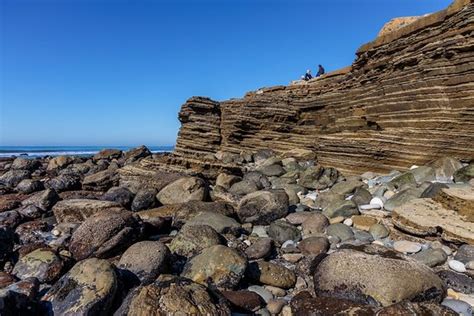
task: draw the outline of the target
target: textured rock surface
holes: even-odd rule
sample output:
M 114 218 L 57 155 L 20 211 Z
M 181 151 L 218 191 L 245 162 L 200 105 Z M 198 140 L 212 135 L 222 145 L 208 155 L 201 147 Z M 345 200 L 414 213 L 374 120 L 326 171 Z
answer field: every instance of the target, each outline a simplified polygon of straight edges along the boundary
M 312 149 L 317 152 L 319 162 L 350 174 L 361 173 L 365 171 L 388 171 L 394 169 L 407 169 L 414 163 L 420 165 L 442 155 L 451 155 L 458 158 L 472 158 L 474 154 L 472 143 L 474 135 L 473 111 L 472 104 L 474 69 L 470 20 L 474 10 L 474 5 L 468 0 L 458 0 L 446 10 L 420 18 L 401 28 L 388 33 L 361 47 L 357 52 L 357 58 L 351 66 L 310 81 L 287 86 L 270 87 L 247 93 L 244 98 L 218 102 L 206 98 L 192 97 L 182 106 L 179 116 L 181 127 L 174 154 L 165 163 L 190 167 L 202 172 L 230 168 L 231 164 L 214 160 L 215 152 L 222 151 L 238 154 L 243 151 L 267 148 L 282 152 L 296 148 Z

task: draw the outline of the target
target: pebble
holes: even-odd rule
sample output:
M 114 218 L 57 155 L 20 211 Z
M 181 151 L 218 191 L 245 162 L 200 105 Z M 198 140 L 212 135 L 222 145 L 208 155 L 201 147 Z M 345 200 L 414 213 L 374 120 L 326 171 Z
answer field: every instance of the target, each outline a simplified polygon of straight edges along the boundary
M 471 305 L 461 300 L 457 300 L 447 298 L 440 304 L 450 308 L 460 315 L 463 316 L 472 316 L 473 311 Z
M 303 254 L 299 253 L 287 253 L 282 255 L 283 259 L 287 261 L 292 263 L 296 263 L 300 261 L 304 256 Z
M 282 310 L 280 314 L 280 316 L 292 316 L 293 314 L 293 313 L 290 306 L 289 305 L 285 305 Z
M 351 218 L 348 218 L 344 220 L 343 223 L 344 224 L 348 226 L 352 226 L 353 224 L 353 222 Z
M 329 219 L 329 223 L 332 224 L 342 223 L 345 219 L 345 217 L 343 216 L 337 216 Z
M 267 285 L 263 287 L 271 292 L 274 296 L 278 297 L 282 297 L 286 295 L 286 291 L 283 289 L 278 287 Z
M 360 205 L 359 208 L 361 210 L 369 210 L 376 209 L 380 209 L 383 207 L 379 204 L 366 204 L 364 205 Z
M 295 241 L 291 240 L 289 240 L 285 241 L 282 245 L 281 248 L 291 248 L 296 247 L 297 243 Z
M 252 235 L 255 235 L 259 237 L 268 237 L 267 230 L 265 226 L 254 226 L 252 230 Z
M 272 298 L 273 300 L 273 294 L 262 286 L 252 285 L 247 288 L 248 291 L 251 291 L 256 293 L 261 296 L 266 303 L 268 303 Z
M 396 193 L 390 190 L 387 190 L 383 195 L 383 197 L 387 199 L 387 200 L 394 196 L 395 194 Z
M 375 198 L 372 198 L 369 204 L 370 205 L 377 205 L 381 206 L 377 208 L 383 208 L 384 204 L 384 203 L 382 199 L 378 197 L 373 197 Z
M 381 239 L 386 238 L 389 234 L 389 230 L 382 224 L 377 223 L 377 224 L 372 225 L 369 230 L 369 232 L 373 237 L 375 239 Z
M 285 305 L 287 303 L 283 300 L 279 299 L 273 299 L 268 302 L 266 307 L 268 311 L 272 314 L 279 314 L 282 309 Z
M 55 229 L 54 229 L 50 232 L 55 236 L 59 236 L 61 233 L 59 230 Z
M 385 246 L 385 244 L 380 240 L 376 240 L 371 243 L 373 244 L 380 245 L 381 246 Z
M 409 241 L 403 240 L 399 241 L 395 241 L 393 245 L 394 249 L 399 252 L 404 253 L 416 253 L 420 251 L 421 249 L 421 245 L 417 243 Z
M 297 280 L 295 285 L 295 289 L 299 290 L 307 288 L 307 284 L 305 280 L 303 278 L 299 277 L 297 277 Z
M 466 263 L 465 267 L 470 270 L 474 270 L 474 261 L 468 261 L 470 262 Z
M 252 245 L 250 244 L 252 243 L 248 240 L 244 240 L 243 243 L 244 243 L 248 246 Z
M 448 263 L 449 268 L 457 272 L 463 273 L 466 272 L 466 268 L 464 264 L 462 262 L 455 260 L 449 260 Z

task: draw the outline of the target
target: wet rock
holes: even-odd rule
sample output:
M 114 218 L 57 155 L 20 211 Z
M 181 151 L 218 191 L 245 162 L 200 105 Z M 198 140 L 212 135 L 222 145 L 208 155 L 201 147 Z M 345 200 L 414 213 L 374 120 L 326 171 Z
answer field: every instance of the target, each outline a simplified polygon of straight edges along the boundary
M 470 181 L 470 180 L 474 178 L 474 163 L 472 163 L 458 170 L 454 173 L 454 181 L 457 183 L 466 183 Z
M 22 205 L 26 206 L 27 205 L 33 205 L 45 211 L 50 210 L 55 204 L 59 199 L 59 197 L 54 189 L 47 189 L 42 191 L 41 191 L 34 194 L 30 197 L 29 198 L 22 201 Z
M 37 159 L 30 159 L 24 158 L 18 157 L 20 158 L 17 158 L 12 162 L 11 169 L 16 170 L 27 170 L 31 172 L 34 171 L 40 167 L 41 167 L 41 161 Z
M 47 170 L 51 170 L 62 169 L 74 162 L 74 161 L 73 157 L 67 156 L 59 156 L 52 158 L 49 162 L 47 168 Z
M 296 280 L 296 276 L 294 272 L 283 266 L 276 264 L 264 261 L 257 261 L 249 264 L 246 274 L 248 278 L 257 282 L 264 284 L 282 288 L 287 289 L 294 287 Z
M 339 240 L 344 241 L 354 238 L 354 234 L 350 227 L 346 225 L 341 223 L 336 223 L 338 224 L 333 224 L 328 226 L 326 230 L 328 236 L 337 237 Z
M 447 316 L 458 316 L 454 311 L 449 308 L 443 306 L 435 303 L 424 302 L 416 303 L 405 301 L 385 307 L 379 310 L 376 315 L 378 316 L 407 315 Z
M 268 230 L 268 234 L 272 239 L 281 244 L 288 240 L 297 241 L 301 240 L 301 233 L 296 227 L 289 223 L 282 220 L 278 220 L 272 223 L 271 223 Z
M 324 237 L 308 237 L 299 242 L 298 247 L 301 250 L 304 255 L 319 255 L 325 253 L 326 253 L 329 248 L 330 245 L 328 239 Z
M 169 249 L 162 243 L 158 241 L 144 241 L 133 244 L 123 253 L 117 266 L 122 269 L 129 271 L 139 279 L 143 283 L 147 283 L 151 282 L 157 278 L 159 274 L 165 272 L 166 270 L 170 255 Z
M 467 263 L 474 260 L 474 246 L 472 245 L 464 244 L 458 249 L 454 257 L 454 259 L 464 263 L 466 264 Z
M 222 291 L 222 295 L 230 302 L 231 306 L 238 310 L 240 312 L 251 313 L 259 309 L 264 304 L 264 300 L 255 292 L 242 290 L 243 291 Z
M 248 259 L 253 260 L 265 258 L 270 255 L 273 247 L 273 243 L 272 239 L 268 238 L 258 238 L 258 239 L 247 248 L 246 247 L 245 254 L 246 254 Z
M 226 247 L 222 245 L 216 245 L 205 249 L 199 254 L 191 259 L 186 265 L 182 274 L 182 276 L 186 277 L 198 283 L 205 285 L 208 279 L 217 286 L 225 288 L 233 288 L 238 284 L 243 276 L 247 266 L 247 262 L 246 259 L 239 255 L 237 251 L 231 248 Z
M 191 280 L 170 275 L 161 275 L 154 283 L 144 286 L 140 286 L 132 290 L 128 295 L 114 315 L 120 316 L 129 315 L 151 315 L 155 314 L 164 315 L 178 315 L 182 313 L 193 315 L 230 315 L 230 310 L 224 299 L 219 294 L 208 291 L 205 286 L 192 282 Z
M 322 213 L 329 218 L 334 218 L 339 216 L 346 217 L 350 217 L 353 215 L 357 215 L 360 213 L 359 212 L 356 205 L 353 201 L 349 200 L 344 200 L 340 201 L 335 201 L 335 203 L 332 203 L 325 208 Z
M 15 232 L 18 237 L 19 242 L 23 245 L 39 243 L 45 243 L 51 236 L 47 233 L 51 230 L 51 226 L 46 221 L 42 220 L 34 220 L 36 221 L 31 221 L 21 224 L 16 228 Z
M 240 202 L 237 209 L 237 215 L 242 223 L 249 223 L 263 225 L 267 225 L 274 221 L 287 215 L 289 203 L 287 194 L 284 191 L 278 190 L 272 191 L 259 191 L 245 195 Z
M 20 194 L 3 194 L 5 195 L 0 195 L 0 212 L 2 212 L 12 210 L 20 206 L 22 201 L 25 199 L 25 196 Z
M 141 189 L 143 190 L 139 190 L 133 199 L 131 206 L 131 210 L 133 211 L 137 211 L 144 210 L 152 208 L 156 205 L 156 198 L 155 198 L 157 191 L 153 189 Z
M 24 170 L 10 170 L 1 175 L 0 178 L 0 184 L 2 184 L 7 187 L 13 188 L 17 186 L 22 180 L 27 179 L 30 177 L 30 171 Z
M 13 249 L 14 241 L 14 234 L 11 228 L 5 227 L 0 226 L 0 264 L 4 262 L 8 258 L 11 253 Z
M 343 298 L 366 304 L 386 306 L 406 300 L 423 301 L 440 301 L 445 294 L 446 290 L 442 281 L 431 269 L 422 264 L 382 247 L 377 247 L 373 245 L 369 248 L 363 248 L 366 252 L 348 249 L 340 250 L 329 255 L 318 265 L 314 277 L 315 292 L 318 296 Z M 355 272 L 347 267 L 357 267 Z
M 38 315 L 37 305 L 35 299 L 38 293 L 40 284 L 36 278 L 29 278 L 9 285 L 6 288 L 0 289 L 0 314 L 5 316 L 16 315 Z
M 122 209 L 119 203 L 108 201 L 103 201 L 87 199 L 71 199 L 67 200 L 60 201 L 53 207 L 53 211 L 55 216 L 58 223 L 80 223 L 91 216 L 102 211 L 108 211 L 112 212 L 115 210 Z
M 60 277 L 64 264 L 62 260 L 58 257 L 54 251 L 47 249 L 37 249 L 20 258 L 14 267 L 13 272 L 18 278 L 23 279 L 34 277 L 38 279 L 40 283 L 52 283 Z
M 443 280 L 447 288 L 450 288 L 458 292 L 469 294 L 474 294 L 474 279 L 471 277 L 464 274 L 452 271 L 446 270 L 442 270 L 437 273 L 439 277 Z
M 219 233 L 229 233 L 236 232 L 240 229 L 241 225 L 237 221 L 232 218 L 223 215 L 218 213 L 205 211 L 207 212 L 201 212 L 191 219 L 185 224 L 190 225 L 207 225 L 211 227 Z
M 172 252 L 182 256 L 188 257 L 192 257 L 200 252 L 204 249 L 216 245 L 221 244 L 220 238 L 218 233 L 210 226 L 206 225 L 196 225 L 184 225 L 178 233 L 173 239 L 170 244 L 169 247 Z
M 127 188 L 121 187 L 112 187 L 114 188 L 110 188 L 102 197 L 102 200 L 115 202 L 128 209 L 130 208 L 132 201 L 134 197 L 133 193 L 128 190 Z
M 79 262 L 59 280 L 53 285 L 43 298 L 45 308 L 51 313 L 57 315 L 77 314 L 80 315 L 95 315 L 106 314 L 110 312 L 111 304 L 117 288 L 117 278 L 113 267 L 108 261 L 94 258 L 90 258 Z
M 371 306 L 362 304 L 346 299 L 331 297 L 313 297 L 307 292 L 301 292 L 292 299 L 290 304 L 292 312 L 296 315 L 312 315 L 316 316 L 335 315 L 349 315 L 368 316 L 375 315 L 375 308 Z
M 26 194 L 29 194 L 34 192 L 39 191 L 44 189 L 43 183 L 41 181 L 37 180 L 28 179 L 24 179 L 17 185 L 15 189 L 19 192 Z
M 81 188 L 80 178 L 76 176 L 68 175 L 60 175 L 56 177 L 51 179 L 50 179 L 45 182 L 45 187 L 48 189 L 53 189 L 57 192 L 60 192 L 72 190 L 76 190 Z
M 126 248 L 141 236 L 142 232 L 142 224 L 136 216 L 132 213 L 127 211 L 115 210 L 113 211 L 109 210 L 94 214 L 86 219 L 77 229 L 72 236 L 69 249 L 75 259 L 80 260 L 93 256 L 99 258 L 106 258 L 115 254 L 120 250 Z
M 82 188 L 86 190 L 95 191 L 106 191 L 110 188 L 114 186 L 118 185 L 118 177 L 115 171 L 106 169 L 89 175 L 83 178 L 82 184 Z
M 183 203 L 191 201 L 202 201 L 206 198 L 208 191 L 206 183 L 202 179 L 194 177 L 184 177 L 173 182 L 169 184 L 160 191 L 159 192 L 156 197 L 164 205 L 168 204 Z
M 427 249 L 415 254 L 411 257 L 420 262 L 430 267 L 434 267 L 438 265 L 442 264 L 447 261 L 447 256 L 445 252 L 441 249 Z

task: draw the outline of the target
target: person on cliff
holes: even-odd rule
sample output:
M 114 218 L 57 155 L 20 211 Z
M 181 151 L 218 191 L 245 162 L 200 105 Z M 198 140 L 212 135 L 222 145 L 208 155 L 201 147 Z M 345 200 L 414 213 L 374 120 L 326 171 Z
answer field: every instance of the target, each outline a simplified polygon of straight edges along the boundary
M 318 65 L 318 71 L 316 77 L 318 77 L 324 74 L 325 74 L 325 69 L 321 66 L 323 65 Z
M 311 70 L 308 69 L 306 72 L 306 74 L 301 78 L 306 81 L 307 81 L 313 78 L 311 74 Z

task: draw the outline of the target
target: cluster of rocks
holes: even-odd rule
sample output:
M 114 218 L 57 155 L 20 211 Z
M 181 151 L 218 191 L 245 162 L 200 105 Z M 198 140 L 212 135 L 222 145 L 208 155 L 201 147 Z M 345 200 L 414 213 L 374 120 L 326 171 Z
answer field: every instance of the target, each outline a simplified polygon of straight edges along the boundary
M 216 179 L 135 167 L 154 158 L 145 146 L 130 151 L 104 150 L 90 158 L 62 157 L 35 159 L 3 159 L 0 164 L 0 315 L 75 314 L 194 314 L 323 315 L 346 314 L 383 315 L 471 315 L 474 302 L 474 166 L 446 157 L 405 172 L 394 171 L 386 175 L 367 173 L 360 176 L 345 176 L 336 169 L 319 165 L 313 152 L 298 149 L 280 156 L 268 149 L 240 155 L 218 153 L 216 160 L 239 160 L 246 168 L 236 173 L 220 173 Z

